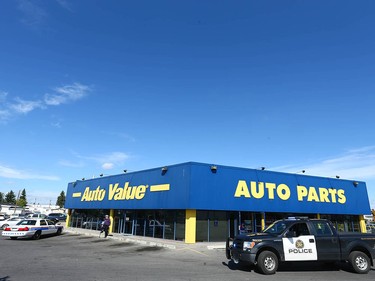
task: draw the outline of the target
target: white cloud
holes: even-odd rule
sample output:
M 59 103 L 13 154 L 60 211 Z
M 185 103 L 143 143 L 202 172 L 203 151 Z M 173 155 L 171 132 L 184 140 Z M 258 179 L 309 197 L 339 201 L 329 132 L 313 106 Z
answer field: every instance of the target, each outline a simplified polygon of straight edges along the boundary
M 69 160 L 63 160 L 59 162 L 59 164 L 65 166 L 70 167 L 74 167 L 78 168 L 83 167 L 89 165 L 84 162 L 85 161 L 91 161 L 96 163 L 100 165 L 102 169 L 107 170 L 113 169 L 113 168 L 117 167 L 121 167 L 129 157 L 128 155 L 122 152 L 112 152 L 105 154 L 101 154 L 90 156 L 83 156 L 75 152 L 72 152 L 73 156 L 77 159 L 79 159 L 77 161 Z
M 26 114 L 38 108 L 43 108 L 43 105 L 41 101 L 31 101 L 23 100 L 19 98 L 16 98 L 14 103 L 9 106 L 9 108 L 13 110 L 15 113 Z
M 375 179 L 375 146 L 369 146 L 356 149 L 350 150 L 341 155 L 314 163 L 309 163 L 292 166 L 274 167 L 273 170 L 295 173 L 298 171 L 305 170 L 307 174 L 319 176 L 332 177 L 338 175 L 342 178 L 349 179 L 355 179 L 362 180 Z
M 104 163 L 102 166 L 103 169 L 105 170 L 109 170 L 113 168 L 114 166 L 114 164 L 112 163 Z
M 87 158 L 95 161 L 101 164 L 103 169 L 109 170 L 110 169 L 114 168 L 115 166 L 119 166 L 123 164 L 129 157 L 127 154 L 120 152 L 111 152 L 111 153 L 99 155 L 88 157 Z
M 343 179 L 360 180 L 366 182 L 369 199 L 371 208 L 375 210 L 375 146 L 369 146 L 350 150 L 349 150 L 342 155 L 338 155 L 338 156 L 313 163 L 307 164 L 309 163 L 292 166 L 275 167 L 271 170 L 293 173 L 304 170 L 310 175 L 328 177 L 335 177 L 336 175 Z
M 44 100 L 25 100 L 19 97 L 14 98 L 13 102 L 7 102 L 8 93 L 0 90 L 0 121 L 7 122 L 11 117 L 23 114 L 25 115 L 37 109 L 45 109 L 51 106 L 56 106 L 76 101 L 85 97 L 91 89 L 89 86 L 78 83 L 73 83 L 73 84 L 55 88 L 53 93 L 44 95 Z
M 25 25 L 32 27 L 37 27 L 41 24 L 42 24 L 47 15 L 46 11 L 41 7 L 34 2 L 36 1 L 20 0 L 18 2 L 18 9 L 22 12 L 23 16 L 21 20 Z
M 48 105 L 58 105 L 67 103 L 71 101 L 75 101 L 80 99 L 86 96 L 90 90 L 90 87 L 83 85 L 79 83 L 74 83 L 74 84 L 56 88 L 54 89 L 55 93 L 51 94 L 46 94 L 44 97 L 44 102 Z
M 23 179 L 21 180 L 28 179 L 33 179 L 50 180 L 54 181 L 59 179 L 58 177 L 54 176 L 41 175 L 34 173 L 26 171 L 14 169 L 6 166 L 0 165 L 0 177 L 6 178 L 17 179 Z
M 0 122 L 3 121 L 3 122 L 8 120 L 9 119 L 11 114 L 10 114 L 9 110 L 1 110 L 0 108 Z

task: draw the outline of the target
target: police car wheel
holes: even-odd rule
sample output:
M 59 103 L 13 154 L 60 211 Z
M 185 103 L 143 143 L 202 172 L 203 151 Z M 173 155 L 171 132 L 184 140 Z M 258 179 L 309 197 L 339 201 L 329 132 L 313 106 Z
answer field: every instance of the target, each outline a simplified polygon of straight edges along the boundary
M 268 275 L 273 274 L 277 271 L 278 265 L 279 262 L 277 256 L 272 252 L 268 251 L 264 251 L 260 253 L 257 260 L 257 266 L 259 271 L 263 274 Z
M 226 243 L 226 255 L 227 259 L 231 259 L 230 246 L 229 247 L 231 238 L 227 238 Z
M 34 240 L 38 240 L 41 236 L 41 231 L 37 231 L 32 237 Z
M 371 265 L 369 257 L 364 253 L 359 251 L 353 251 L 349 256 L 349 262 L 356 273 L 364 274 L 369 272 L 371 268 Z

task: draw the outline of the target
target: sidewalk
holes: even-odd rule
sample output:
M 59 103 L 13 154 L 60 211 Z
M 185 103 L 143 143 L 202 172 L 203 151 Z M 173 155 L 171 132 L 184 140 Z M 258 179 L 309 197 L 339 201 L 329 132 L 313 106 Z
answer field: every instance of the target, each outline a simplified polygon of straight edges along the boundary
M 140 236 L 136 236 L 125 234 L 116 233 L 112 233 L 106 238 L 116 240 L 149 246 L 158 247 L 164 247 L 170 249 L 184 249 L 188 248 L 196 250 L 225 250 L 225 242 L 198 242 L 194 244 L 187 244 L 182 241 L 169 240 L 165 239 L 156 238 Z M 100 232 L 98 230 L 94 230 L 79 228 L 68 227 L 64 227 L 64 232 L 91 236 L 98 237 Z

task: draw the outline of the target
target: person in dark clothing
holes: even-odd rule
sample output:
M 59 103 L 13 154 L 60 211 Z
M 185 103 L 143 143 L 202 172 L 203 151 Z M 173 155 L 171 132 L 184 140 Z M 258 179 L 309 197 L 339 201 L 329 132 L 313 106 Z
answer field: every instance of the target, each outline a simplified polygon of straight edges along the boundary
M 104 221 L 102 223 L 101 231 L 99 235 L 100 238 L 100 236 L 103 232 L 105 233 L 105 237 L 103 238 L 106 238 L 107 237 L 109 232 L 109 228 L 111 223 L 110 219 L 108 215 L 105 215 Z

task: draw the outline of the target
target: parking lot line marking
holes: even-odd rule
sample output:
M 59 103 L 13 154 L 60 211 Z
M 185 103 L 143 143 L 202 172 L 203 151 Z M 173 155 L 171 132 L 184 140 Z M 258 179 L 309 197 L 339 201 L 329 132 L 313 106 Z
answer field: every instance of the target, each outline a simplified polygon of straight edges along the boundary
M 188 248 L 189 247 L 183 247 L 185 248 L 177 249 L 177 251 L 184 250 L 189 250 L 194 252 L 205 256 L 210 256 L 206 254 L 196 250 Z

